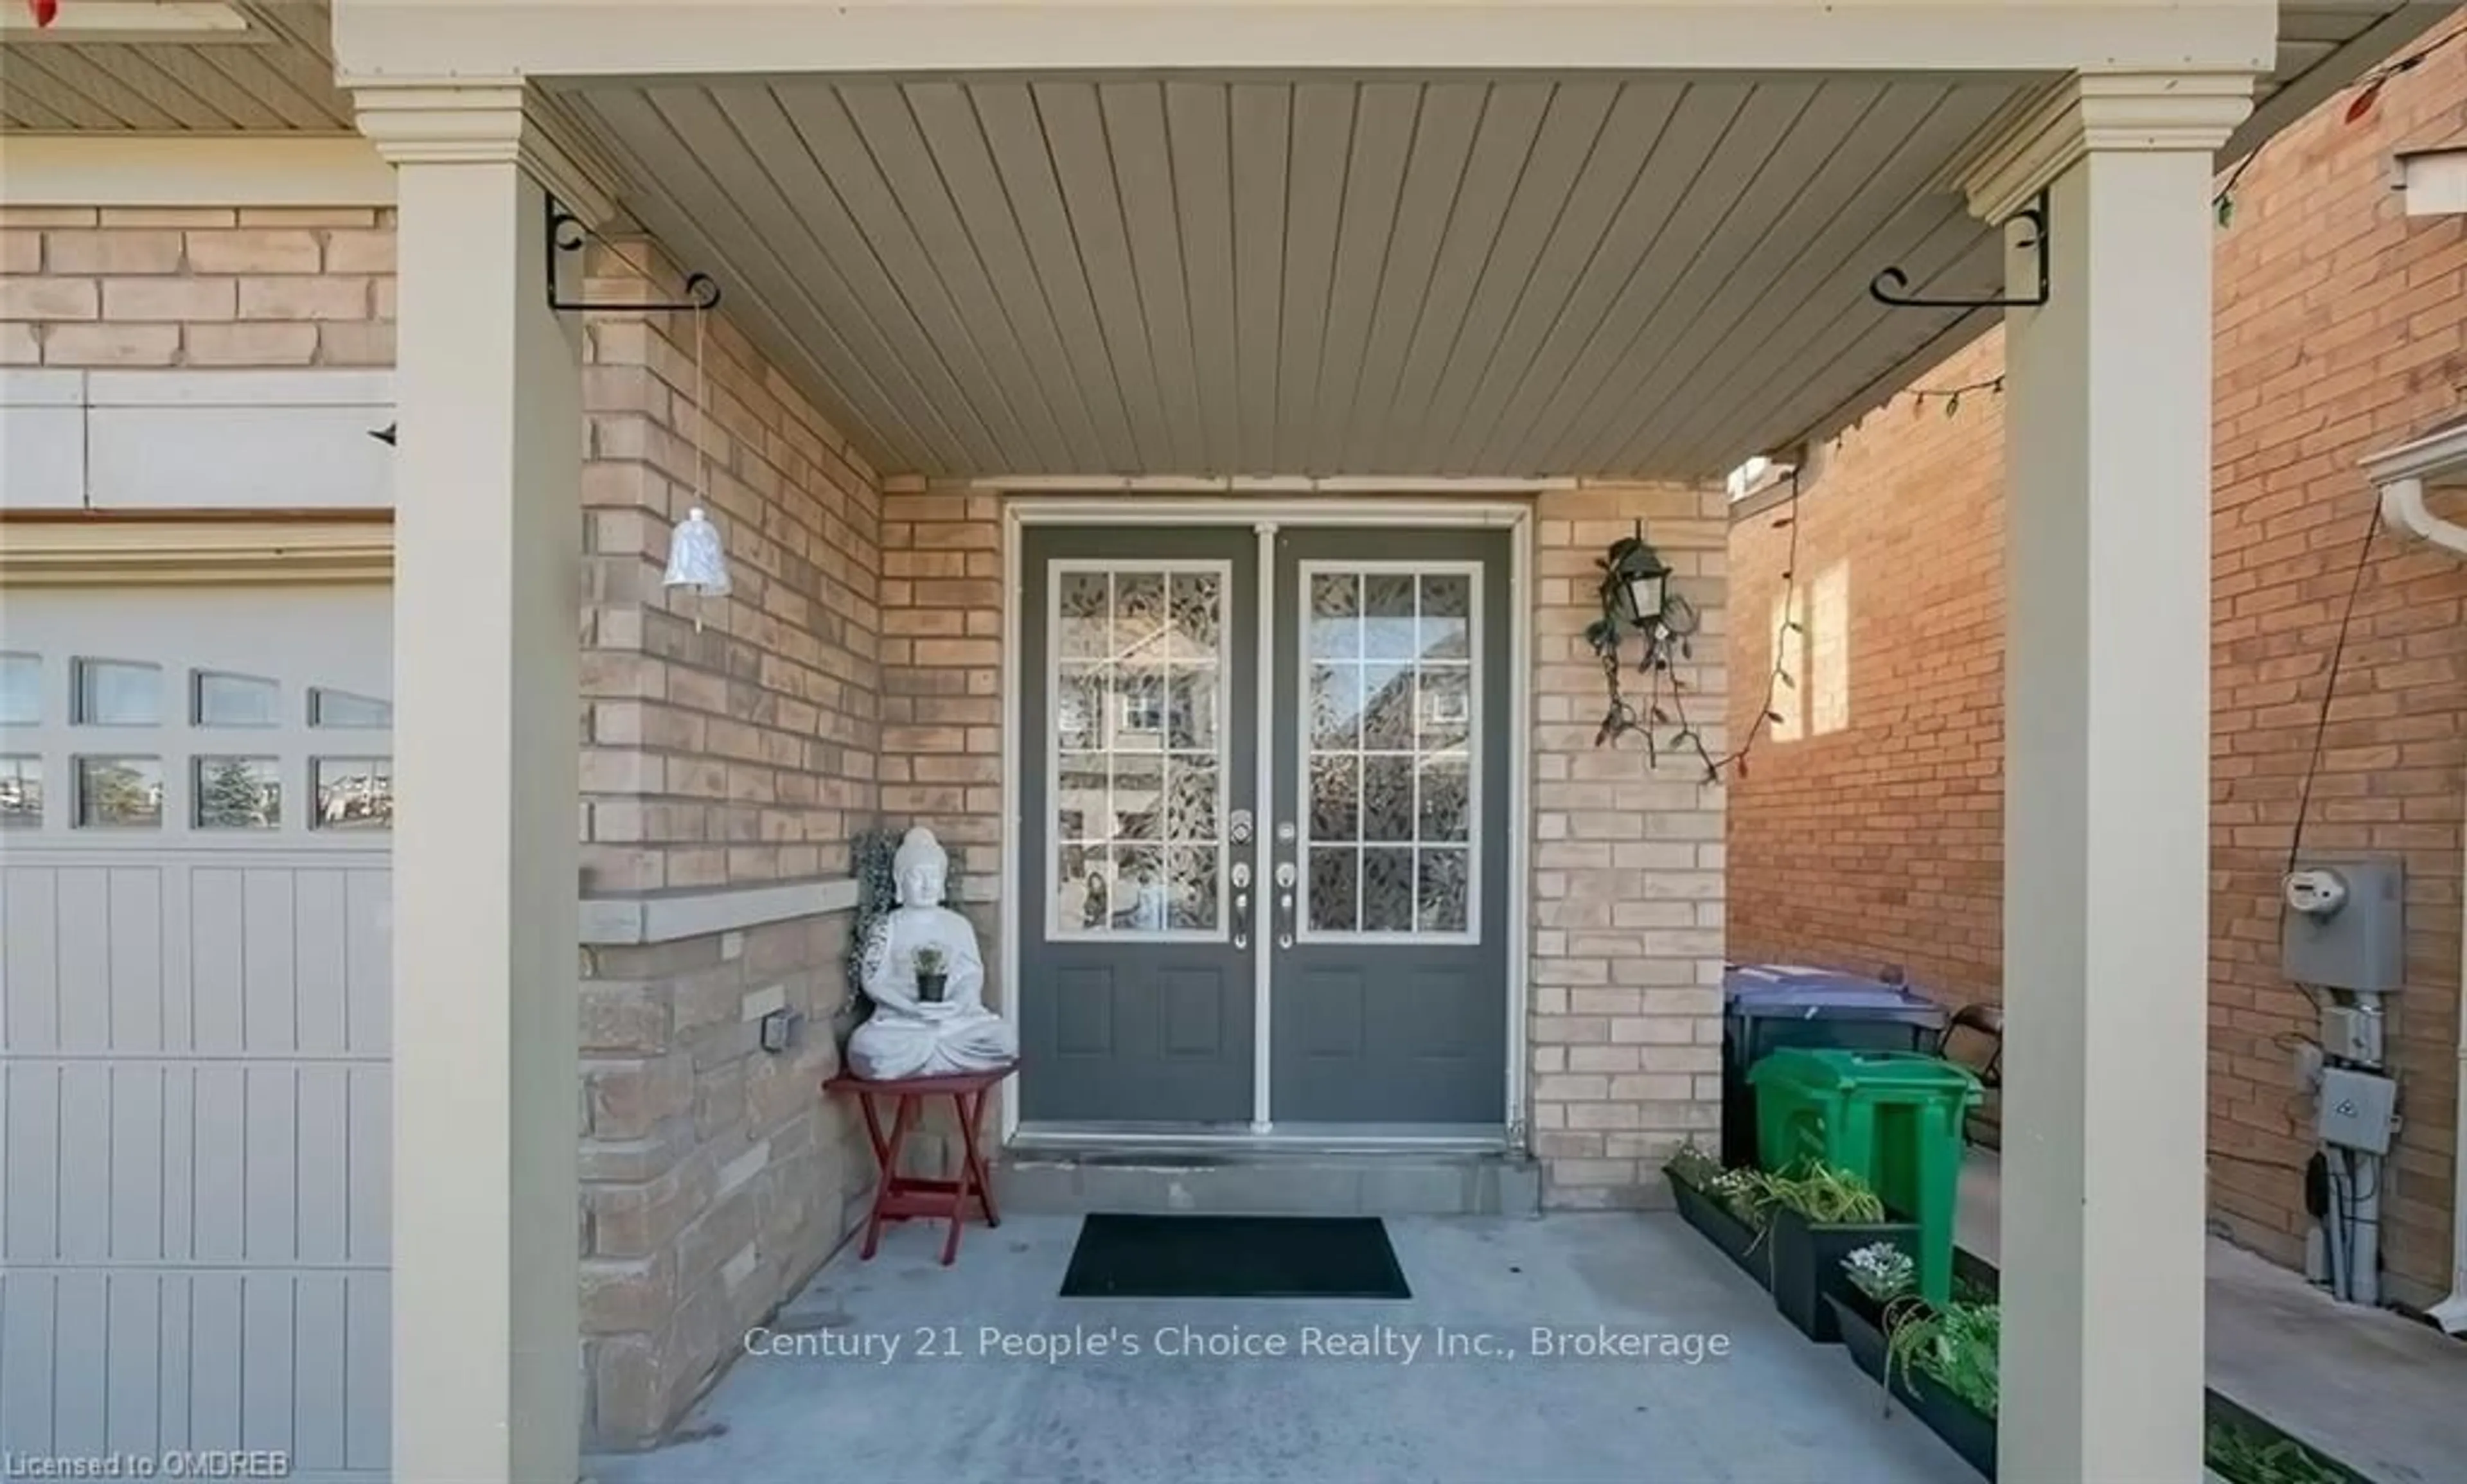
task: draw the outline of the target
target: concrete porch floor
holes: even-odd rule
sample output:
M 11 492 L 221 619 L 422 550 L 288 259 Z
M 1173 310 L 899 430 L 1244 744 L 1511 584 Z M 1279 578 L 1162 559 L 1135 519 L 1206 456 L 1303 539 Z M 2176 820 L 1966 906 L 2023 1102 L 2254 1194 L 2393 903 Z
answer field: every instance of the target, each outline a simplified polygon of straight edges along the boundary
M 1777 1318 L 1767 1296 L 1672 1214 L 1390 1218 L 1389 1232 L 1415 1296 L 1407 1302 L 1258 1300 L 1067 1300 L 1055 1296 L 1078 1231 L 1078 1218 L 1022 1216 L 968 1232 L 956 1269 L 938 1268 L 939 1226 L 892 1227 L 871 1265 L 845 1248 L 785 1309 L 775 1328 L 814 1344 L 903 1341 L 897 1359 L 745 1356 L 684 1422 L 680 1440 L 653 1452 L 589 1459 L 588 1473 L 601 1484 L 806 1478 L 967 1481 L 1444 1480 L 1675 1478 L 1715 1484 L 1975 1484 L 1976 1475 L 1912 1417 L 1885 1414 L 1879 1392 L 1836 1347 L 1811 1345 Z M 1057 1364 L 978 1354 L 982 1332 L 1023 1337 L 1111 1328 L 1150 1341 L 1158 1329 L 1187 1325 L 1204 1335 L 1281 1335 L 1298 1343 L 1306 1325 L 1351 1335 L 1383 1325 L 1421 1340 L 1414 1360 L 1084 1358 Z M 1702 1360 L 1534 1359 L 1528 1334 L 1534 1328 L 1729 1337 L 1729 1355 Z M 1519 1352 L 1511 1359 L 1434 1359 L 1439 1327 Z M 954 1327 L 962 1360 L 919 1359 L 917 1330 Z
M 2231 1400 L 2385 1484 L 2452 1484 L 2467 1470 L 2467 1344 L 2391 1313 L 2339 1303 L 2291 1271 L 2213 1237 L 2209 1244 L 2207 1283 L 2207 1354 L 2209 1384 Z M 1994 1262 L 1999 1251 L 2001 1167 L 1995 1153 L 1972 1149 L 1962 1178 L 1958 1240 L 1968 1249 Z

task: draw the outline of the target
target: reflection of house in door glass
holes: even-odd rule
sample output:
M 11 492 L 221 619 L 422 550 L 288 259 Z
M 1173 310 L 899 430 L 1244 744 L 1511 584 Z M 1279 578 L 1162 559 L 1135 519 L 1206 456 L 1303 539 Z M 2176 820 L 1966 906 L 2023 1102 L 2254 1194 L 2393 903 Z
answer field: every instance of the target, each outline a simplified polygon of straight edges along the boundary
M 1221 575 L 1213 572 L 1064 573 L 1056 590 L 1053 826 L 1057 929 L 1067 932 L 1214 931 L 1218 927 L 1221 859 L 1217 824 L 1222 762 L 1218 709 L 1222 664 Z

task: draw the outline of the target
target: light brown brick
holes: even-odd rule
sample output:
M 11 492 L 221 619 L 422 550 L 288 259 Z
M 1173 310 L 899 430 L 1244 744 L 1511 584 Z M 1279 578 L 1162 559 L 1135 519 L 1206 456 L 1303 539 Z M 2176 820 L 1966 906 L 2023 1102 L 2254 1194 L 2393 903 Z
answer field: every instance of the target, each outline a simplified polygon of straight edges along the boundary
M 99 218 L 96 209 L 15 206 L 0 206 L 0 228 L 74 228 L 94 226 Z
M 172 365 L 179 355 L 181 332 L 178 326 L 116 323 L 52 325 L 43 340 L 44 364 L 64 367 L 156 367 Z
M 42 234 L 36 231 L 10 229 L 0 231 L 0 274 L 14 275 L 29 275 L 40 272 L 42 265 Z
M 170 230 L 110 229 L 94 231 L 55 231 L 46 234 L 45 254 L 47 271 L 57 274 L 117 275 L 178 273 L 183 265 L 183 239 L 181 232 Z
M 251 228 L 373 228 L 376 218 L 376 209 L 366 207 L 282 207 L 278 208 L 241 208 L 238 214 L 238 225 Z
M 184 353 L 188 363 L 200 366 L 249 366 L 275 367 L 311 364 L 316 354 L 319 327 L 313 324 L 286 323 L 193 324 L 184 327 Z
M 371 297 L 369 281 L 363 278 L 324 276 L 283 276 L 275 277 L 242 277 L 238 281 L 238 315 L 245 320 L 315 321 L 366 320 L 370 315 Z
M 338 230 L 327 234 L 324 265 L 326 271 L 338 274 L 391 275 L 396 271 L 396 257 L 394 233 L 389 230 Z
M 102 208 L 99 223 L 105 228 L 201 228 L 229 227 L 237 224 L 237 211 L 231 208 Z
M 170 277 L 105 280 L 102 285 L 102 316 L 111 321 L 228 321 L 234 317 L 237 304 L 236 285 L 233 280 L 214 278 Z
M 322 252 L 316 234 L 306 230 L 263 229 L 259 230 L 193 231 L 186 234 L 187 259 L 193 272 L 236 275 L 317 274 L 322 268 Z
M 99 317 L 101 297 L 98 283 L 93 279 L 54 277 L 0 277 L 0 320 L 91 320 Z
M 318 363 L 335 366 L 390 366 L 396 363 L 396 327 L 392 323 L 377 321 L 357 322 L 328 321 L 317 326 Z

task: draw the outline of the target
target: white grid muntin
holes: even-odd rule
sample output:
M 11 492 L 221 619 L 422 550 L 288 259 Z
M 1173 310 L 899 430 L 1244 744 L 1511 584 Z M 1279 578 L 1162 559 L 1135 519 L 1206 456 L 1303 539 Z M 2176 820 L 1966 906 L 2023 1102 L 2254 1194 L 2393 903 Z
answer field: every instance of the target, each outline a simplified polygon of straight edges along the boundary
M 1468 560 L 1305 560 L 1297 563 L 1293 653 L 1297 664 L 1295 714 L 1288 719 L 1286 740 L 1292 748 L 1297 833 L 1295 933 L 1297 944 L 1416 946 L 1423 945 L 1478 946 L 1482 940 L 1482 761 L 1486 741 L 1482 703 L 1484 564 Z M 1366 842 L 1368 760 L 1372 754 L 1358 745 L 1349 753 L 1357 761 L 1355 839 L 1320 842 L 1314 837 L 1310 792 L 1314 709 L 1310 689 L 1313 666 L 1326 663 L 1310 654 L 1313 578 L 1322 575 L 1410 575 L 1415 578 L 1415 614 L 1418 632 L 1421 577 L 1458 575 L 1467 579 L 1466 841 L 1465 929 L 1447 932 L 1421 932 L 1418 873 L 1415 885 L 1415 931 L 1321 931 L 1311 928 L 1312 845 L 1348 846 L 1356 851 L 1354 921 L 1360 923 L 1369 848 L 1405 849 L 1418 869 L 1421 770 L 1420 739 L 1423 718 L 1418 692 L 1413 708 L 1415 750 L 1403 755 L 1413 760 L 1415 840 L 1398 842 Z M 1382 663 L 1415 671 L 1423 662 L 1417 657 L 1375 662 L 1361 656 L 1347 663 L 1365 672 Z
M 1234 722 L 1230 702 L 1232 616 L 1234 605 L 1231 561 L 1217 558 L 1051 558 L 1046 564 L 1045 716 L 1046 819 L 1042 821 L 1049 883 L 1044 926 L 1048 942 L 1156 943 L 1209 943 L 1228 941 L 1231 930 L 1227 883 L 1231 851 L 1226 836 L 1230 798 L 1229 767 Z M 1108 620 L 1113 619 L 1113 584 L 1122 575 L 1163 574 L 1167 580 L 1166 628 L 1171 630 L 1170 582 L 1174 574 L 1207 574 L 1216 577 L 1216 640 L 1213 671 L 1215 791 L 1213 838 L 1207 842 L 1174 842 L 1165 839 L 1163 824 L 1156 844 L 1162 870 L 1174 844 L 1207 845 L 1215 854 L 1213 929 L 1088 928 L 1062 924 L 1059 857 L 1066 845 L 1086 842 L 1066 837 L 1059 827 L 1063 750 L 1060 744 L 1064 663 L 1061 641 L 1061 602 L 1065 577 L 1100 573 L 1109 578 Z M 1166 812 L 1172 778 L 1170 759 L 1178 751 L 1165 746 L 1152 754 L 1161 761 L 1160 814 Z M 1074 755 L 1100 756 L 1108 762 L 1107 814 L 1111 818 L 1112 759 L 1119 754 L 1110 747 L 1094 753 L 1074 749 Z M 1115 718 L 1107 713 L 1097 720 L 1110 731 Z M 1117 665 L 1119 658 L 1110 655 L 1099 665 Z M 1109 714 L 1113 697 L 1109 690 L 1104 701 Z M 1108 862 L 1115 843 L 1108 833 Z

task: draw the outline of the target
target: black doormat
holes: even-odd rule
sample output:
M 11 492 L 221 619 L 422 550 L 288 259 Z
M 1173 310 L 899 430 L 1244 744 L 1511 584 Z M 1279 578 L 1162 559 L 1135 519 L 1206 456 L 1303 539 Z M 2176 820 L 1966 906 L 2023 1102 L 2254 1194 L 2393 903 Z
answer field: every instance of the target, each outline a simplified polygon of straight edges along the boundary
M 1410 1298 L 1411 1293 L 1380 1219 L 1095 1214 L 1086 1217 L 1059 1294 L 1066 1297 Z

